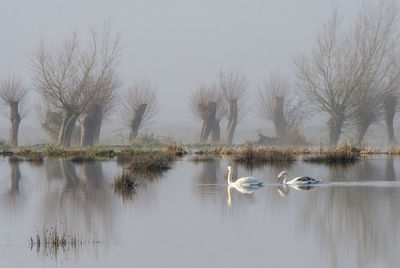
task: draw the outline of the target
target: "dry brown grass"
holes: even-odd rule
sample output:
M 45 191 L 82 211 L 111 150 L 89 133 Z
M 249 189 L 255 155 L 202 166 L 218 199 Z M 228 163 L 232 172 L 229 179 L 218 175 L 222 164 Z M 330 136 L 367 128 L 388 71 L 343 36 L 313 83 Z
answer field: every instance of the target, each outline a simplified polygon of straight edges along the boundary
M 161 149 L 162 152 L 171 153 L 175 154 L 177 156 L 183 156 L 187 154 L 187 152 L 183 146 L 173 143 Z
M 233 159 L 238 162 L 249 164 L 263 163 L 272 162 L 288 162 L 295 161 L 298 153 L 295 149 L 290 148 L 284 149 L 277 147 L 258 147 L 246 146 L 246 147 L 237 151 L 233 153 Z
M 305 158 L 302 160 L 317 163 L 352 163 L 360 159 L 362 151 L 357 147 L 351 144 L 345 143 L 340 146 L 336 148 L 331 150 L 327 150 L 323 148 L 316 152 L 312 153 L 312 155 Z
M 131 172 L 152 171 L 163 171 L 171 168 L 171 163 L 174 159 L 174 155 L 170 153 L 166 152 L 154 151 L 156 152 L 149 152 L 142 154 L 135 155 L 130 162 L 127 169 Z

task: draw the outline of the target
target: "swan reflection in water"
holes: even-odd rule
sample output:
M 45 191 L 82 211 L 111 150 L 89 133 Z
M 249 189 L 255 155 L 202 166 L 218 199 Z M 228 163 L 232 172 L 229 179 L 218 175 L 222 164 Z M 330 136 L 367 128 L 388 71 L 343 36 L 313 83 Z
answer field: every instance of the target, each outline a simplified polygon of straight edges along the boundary
M 236 185 L 229 184 L 227 188 L 228 195 L 227 202 L 228 206 L 231 206 L 232 203 L 231 190 L 233 188 L 239 192 L 245 194 L 251 194 L 258 190 L 259 189 L 263 187 L 259 185 L 257 186 L 251 186 L 243 187 L 239 187 Z
M 310 190 L 314 188 L 315 188 L 315 186 L 305 185 L 292 185 L 288 186 L 287 184 L 281 184 L 283 185 L 279 185 L 277 191 L 278 192 L 280 196 L 284 197 L 289 194 L 289 188 L 291 188 L 300 191 Z
M 251 194 L 262 187 L 263 187 L 263 182 L 260 181 L 255 178 L 251 177 L 244 177 L 237 180 L 233 182 L 232 179 L 232 170 L 231 166 L 228 166 L 226 171 L 228 176 L 228 189 L 227 187 L 228 194 L 227 203 L 230 207 L 232 203 L 231 192 L 230 192 L 232 188 L 236 189 L 239 192 L 245 194 Z

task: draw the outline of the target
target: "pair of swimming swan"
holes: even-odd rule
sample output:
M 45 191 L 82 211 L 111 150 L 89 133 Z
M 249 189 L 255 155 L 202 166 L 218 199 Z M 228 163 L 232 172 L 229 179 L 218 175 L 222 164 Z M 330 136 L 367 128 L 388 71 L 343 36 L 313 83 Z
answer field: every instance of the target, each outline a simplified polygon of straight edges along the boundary
M 240 178 L 233 182 L 232 179 L 232 169 L 229 165 L 226 170 L 228 174 L 228 185 L 227 192 L 228 190 L 228 195 L 227 202 L 229 207 L 232 203 L 231 192 L 230 193 L 231 188 L 234 188 L 241 193 L 250 194 L 254 192 L 263 186 L 263 182 L 258 180 L 253 177 L 244 177 Z M 277 177 L 277 181 L 280 182 L 283 178 L 282 185 L 278 187 L 278 192 L 281 196 L 285 196 L 289 191 L 287 185 L 300 190 L 304 190 L 312 188 L 310 185 L 319 183 L 320 181 L 314 179 L 306 176 L 297 177 L 291 180 L 288 180 L 289 175 L 287 171 L 282 171 Z
M 232 179 L 232 170 L 231 166 L 228 166 L 226 171 L 228 172 L 228 182 L 229 186 L 236 188 L 245 188 L 262 187 L 264 183 L 260 181 L 253 177 L 244 177 L 240 178 L 233 182 Z M 282 184 L 293 185 L 305 185 L 316 184 L 321 182 L 317 180 L 306 176 L 301 176 L 288 181 L 289 175 L 287 171 L 283 171 L 277 176 L 277 180 L 279 183 L 282 179 Z

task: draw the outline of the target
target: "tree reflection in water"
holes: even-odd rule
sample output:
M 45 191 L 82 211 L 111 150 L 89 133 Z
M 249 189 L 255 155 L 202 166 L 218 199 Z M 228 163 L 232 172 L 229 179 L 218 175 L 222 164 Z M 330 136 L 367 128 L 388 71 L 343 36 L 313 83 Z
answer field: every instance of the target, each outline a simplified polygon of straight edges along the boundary
M 331 259 L 332 267 L 342 267 L 349 264 L 349 254 L 354 254 L 355 258 L 354 263 L 361 267 L 366 267 L 368 264 L 393 261 L 390 266 L 395 268 L 396 245 L 398 238 L 397 229 L 400 223 L 400 205 L 398 201 L 399 191 L 397 187 L 389 187 L 380 189 L 375 187 L 359 186 L 349 187 L 321 187 L 319 191 L 314 191 L 313 194 L 307 196 L 304 208 L 301 212 L 302 228 L 312 230 L 322 245 L 323 253 Z M 383 181 L 394 180 L 395 176 L 393 164 L 393 159 L 385 159 L 384 171 L 366 158 L 359 164 L 348 170 L 330 168 L 330 177 L 346 178 L 346 173 L 351 182 L 358 178 L 364 181 L 373 179 Z
M 112 234 L 113 216 L 112 188 L 104 182 L 104 177 L 102 169 L 102 163 L 97 161 L 92 161 L 83 163 L 77 165 L 68 160 L 50 160 L 45 162 L 46 176 L 50 183 L 50 185 L 44 199 L 43 220 L 43 226 L 56 226 L 61 223 L 65 225 L 64 228 L 72 233 L 83 233 L 88 239 L 105 240 Z M 78 176 L 77 168 L 80 171 Z
M 21 173 L 20 168 L 20 162 L 18 161 L 9 161 L 10 173 L 10 187 L 8 191 L 4 194 L 3 199 L 1 202 L 3 207 L 7 210 L 9 211 L 10 215 L 14 215 L 16 213 L 20 211 L 20 207 L 23 202 L 24 197 L 20 190 Z
M 10 161 L 9 163 L 10 167 L 10 171 L 11 185 L 10 193 L 14 194 L 12 193 L 18 194 L 19 192 L 19 188 L 20 184 L 21 174 L 20 170 L 19 163 L 18 161 Z

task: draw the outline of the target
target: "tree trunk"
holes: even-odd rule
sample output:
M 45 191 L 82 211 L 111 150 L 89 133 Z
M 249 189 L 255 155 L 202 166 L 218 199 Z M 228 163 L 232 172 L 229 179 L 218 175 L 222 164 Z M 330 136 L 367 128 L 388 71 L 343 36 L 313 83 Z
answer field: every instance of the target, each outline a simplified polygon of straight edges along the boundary
M 395 137 L 393 124 L 396 111 L 397 101 L 396 97 L 394 96 L 387 96 L 384 100 L 384 117 L 386 128 L 387 140 L 388 148 L 392 148 L 397 142 Z
M 11 174 L 11 192 L 19 192 L 19 184 L 21 176 L 21 174 L 18 162 L 10 162 Z
M 67 111 L 63 118 L 62 124 L 60 130 L 58 140 L 58 145 L 63 146 L 70 146 L 71 142 L 71 139 L 75 125 L 77 119 L 79 115 L 80 114 L 74 111 Z
M 218 121 L 214 118 L 213 122 L 212 123 L 211 140 L 212 143 L 219 143 L 220 139 L 220 128 L 219 121 Z
M 92 146 L 98 141 L 102 118 L 102 111 L 98 109 L 96 109 L 93 113 L 89 115 L 85 115 L 81 121 L 81 134 L 80 145 L 83 146 Z
M 207 112 L 207 113 L 203 119 L 203 125 L 202 130 L 200 136 L 200 142 L 206 142 L 211 134 L 211 141 L 214 142 L 218 142 L 220 137 L 220 130 L 219 123 L 216 119 L 216 102 L 209 102 L 207 106 L 208 107 Z
M 363 141 L 367 131 L 371 123 L 370 121 L 361 121 L 357 123 L 357 126 L 355 138 L 355 143 L 357 146 L 361 145 L 361 144 Z
M 103 111 L 102 111 L 98 114 L 97 119 L 97 123 L 95 124 L 94 137 L 94 144 L 99 144 L 99 141 L 101 130 L 103 118 Z
M 135 111 L 133 119 L 131 120 L 130 131 L 129 141 L 131 142 L 136 138 L 146 110 L 147 106 L 147 104 L 141 104 Z
M 50 127 L 47 123 L 42 123 L 41 126 L 44 131 L 50 138 L 51 144 L 57 144 L 58 138 L 59 133 Z
M 341 134 L 344 121 L 344 115 L 341 113 L 331 113 L 330 116 L 330 118 L 328 122 L 329 136 L 329 145 L 337 146 L 335 145 L 337 145 Z
M 234 135 L 237 124 L 238 117 L 237 108 L 237 99 L 235 98 L 229 100 L 229 119 L 227 127 L 227 145 L 232 145 Z
M 12 147 L 14 147 L 18 146 L 18 132 L 19 126 L 21 119 L 18 110 L 19 102 L 11 102 L 10 104 L 9 102 L 10 110 L 10 121 L 11 125 L 9 134 L 8 145 Z
M 282 97 L 275 97 L 274 117 L 273 121 L 276 134 L 276 138 L 277 136 L 279 138 L 284 136 L 285 134 L 286 128 L 286 124 L 284 114 L 284 108 L 283 110 L 284 104 L 284 98 Z
M 199 138 L 199 142 L 204 143 L 206 141 L 209 134 L 209 128 L 207 126 L 207 120 L 205 119 L 203 119 L 202 129 L 201 130 Z

